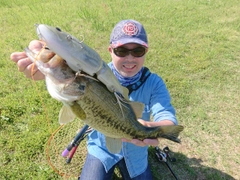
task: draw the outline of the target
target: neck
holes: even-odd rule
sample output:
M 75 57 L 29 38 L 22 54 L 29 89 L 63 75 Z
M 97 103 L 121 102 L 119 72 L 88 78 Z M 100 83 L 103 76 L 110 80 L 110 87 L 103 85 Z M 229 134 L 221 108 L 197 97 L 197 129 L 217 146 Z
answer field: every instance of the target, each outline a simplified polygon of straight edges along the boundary
M 110 67 L 112 71 L 119 81 L 121 85 L 126 87 L 127 86 L 133 84 L 139 80 L 142 74 L 143 68 L 141 68 L 141 70 L 135 75 L 131 77 L 125 77 L 120 74 L 117 70 L 113 64 L 114 63 L 110 63 Z

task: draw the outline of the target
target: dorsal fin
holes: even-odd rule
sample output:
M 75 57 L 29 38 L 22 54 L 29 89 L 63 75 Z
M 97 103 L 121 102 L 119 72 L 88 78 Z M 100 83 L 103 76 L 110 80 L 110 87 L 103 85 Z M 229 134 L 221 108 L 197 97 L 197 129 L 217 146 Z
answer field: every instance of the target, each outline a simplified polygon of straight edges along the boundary
M 125 99 L 128 100 L 129 100 L 128 93 L 129 95 L 129 90 L 125 87 L 122 86 L 123 94 L 122 94 Z
M 137 118 L 141 118 L 142 117 L 142 113 L 144 109 L 144 104 L 140 102 L 134 102 L 133 101 L 129 102 L 129 103 L 133 110 Z

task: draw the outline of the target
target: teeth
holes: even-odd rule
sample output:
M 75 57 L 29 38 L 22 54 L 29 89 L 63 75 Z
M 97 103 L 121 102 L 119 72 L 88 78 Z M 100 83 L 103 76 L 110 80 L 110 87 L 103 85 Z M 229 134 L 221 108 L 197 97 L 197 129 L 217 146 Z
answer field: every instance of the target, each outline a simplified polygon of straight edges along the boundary
M 130 66 L 124 65 L 124 67 L 129 68 L 133 68 L 135 66 Z

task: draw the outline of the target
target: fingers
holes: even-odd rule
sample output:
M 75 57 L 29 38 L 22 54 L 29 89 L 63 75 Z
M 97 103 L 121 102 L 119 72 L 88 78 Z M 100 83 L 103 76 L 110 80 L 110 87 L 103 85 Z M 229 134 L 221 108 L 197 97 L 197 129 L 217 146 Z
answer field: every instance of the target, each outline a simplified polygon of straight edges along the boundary
M 37 40 L 32 40 L 29 44 L 29 49 L 30 49 L 34 52 L 36 53 L 40 51 L 44 45 L 44 42 Z
M 26 56 L 25 52 L 14 52 L 16 53 L 12 53 L 10 57 L 13 61 L 17 64 L 18 68 L 19 71 L 24 73 L 27 76 L 25 77 L 29 77 L 31 73 L 32 74 L 33 74 L 38 70 L 36 66 L 34 66 L 34 65 L 30 59 Z
M 41 50 L 44 45 L 45 44 L 41 41 L 36 40 L 32 40 L 29 44 L 29 50 L 30 48 L 33 52 L 37 53 Z M 20 60 L 23 59 L 27 58 L 27 56 L 25 52 L 15 52 L 10 55 L 10 59 L 16 63 Z
M 150 144 L 150 146 L 154 146 L 154 147 L 159 145 L 159 143 L 158 139 L 145 139 L 142 141 L 138 139 L 136 139 L 128 140 L 124 138 L 123 137 L 122 142 L 129 142 L 137 146 L 143 146 L 141 147 L 145 146 L 149 146 Z
M 36 65 L 33 63 L 27 58 L 24 58 L 17 61 L 18 71 L 19 69 L 19 71 L 24 73 L 27 78 L 32 78 L 32 77 L 37 75 L 36 73 L 39 71 Z M 36 80 L 36 77 L 35 78 Z
M 27 78 L 30 78 L 34 80 L 40 80 L 44 79 L 44 75 L 38 70 L 35 64 L 31 64 L 27 66 L 26 66 L 25 70 L 24 68 L 22 72 L 24 73 Z
M 24 72 L 26 70 L 32 70 L 32 64 L 33 64 L 31 60 L 27 58 L 23 58 L 21 59 L 20 59 L 16 62 L 18 67 L 18 69 L 20 72 Z
M 143 142 L 148 145 L 154 146 L 154 147 L 159 145 L 159 143 L 158 139 L 144 139 Z
M 131 142 L 132 143 L 136 145 L 137 146 L 143 146 L 141 147 L 146 146 L 148 145 L 143 142 L 143 141 L 136 139 L 132 139 Z
M 16 52 L 11 54 L 10 58 L 17 64 L 18 68 L 19 71 L 24 73 L 27 78 L 31 78 L 35 80 L 39 80 L 44 78 L 44 76 L 39 71 L 36 65 L 32 63 L 32 61 L 26 56 L 25 52 Z
M 42 71 L 41 73 L 38 69 L 37 71 L 30 75 L 32 76 L 28 77 L 35 81 L 39 80 L 43 80 L 45 77 L 44 73 L 43 75 L 42 73 Z
M 45 76 L 38 70 L 37 66 L 28 59 L 25 59 L 18 61 L 18 65 L 19 71 L 24 73 L 27 78 L 30 78 L 34 80 L 40 80 L 44 79 Z
M 10 55 L 10 60 L 11 58 L 13 62 L 14 61 L 16 64 L 20 59 L 27 58 L 27 57 L 25 52 L 15 52 Z
M 24 73 L 27 78 L 30 78 L 34 80 L 40 80 L 44 79 L 44 75 L 38 70 L 37 66 L 33 63 L 32 62 L 27 56 L 25 52 L 15 52 L 10 55 L 10 59 L 17 64 L 18 68 L 19 71 Z M 44 45 L 44 43 L 40 41 L 36 40 L 34 40 L 29 43 L 29 50 L 30 48 L 33 52 L 37 53 L 41 50 Z

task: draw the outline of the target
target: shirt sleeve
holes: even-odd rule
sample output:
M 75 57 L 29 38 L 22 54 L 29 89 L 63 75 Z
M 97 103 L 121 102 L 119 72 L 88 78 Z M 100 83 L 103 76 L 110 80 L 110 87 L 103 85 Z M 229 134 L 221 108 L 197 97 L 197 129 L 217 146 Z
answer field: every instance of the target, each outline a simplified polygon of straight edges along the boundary
M 174 108 L 171 103 L 171 98 L 168 90 L 166 86 L 166 85 L 162 79 L 162 78 L 155 74 L 152 74 L 153 77 L 151 77 L 151 86 L 152 88 L 150 100 L 150 106 L 153 118 L 156 122 L 163 120 L 170 120 L 175 124 L 177 125 L 178 123 L 176 117 L 175 109 Z

